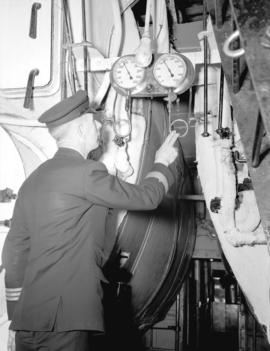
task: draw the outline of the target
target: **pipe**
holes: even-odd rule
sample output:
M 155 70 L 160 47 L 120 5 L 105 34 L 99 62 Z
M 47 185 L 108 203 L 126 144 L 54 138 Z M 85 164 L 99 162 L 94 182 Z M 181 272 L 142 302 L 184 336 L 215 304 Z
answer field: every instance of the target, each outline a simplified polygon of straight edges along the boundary
M 223 100 L 224 82 L 224 72 L 222 66 L 220 69 L 220 78 L 219 95 L 219 102 L 218 119 L 218 128 L 216 131 L 220 136 L 221 137 L 222 130 L 223 130 L 222 126 L 223 108 Z
M 88 57 L 88 51 L 86 46 L 84 44 L 83 48 L 83 52 L 84 70 L 84 89 L 87 93 L 88 91 L 88 63 L 87 65 Z M 86 32 L 86 15 L 85 4 L 85 0 L 82 0 L 82 33 L 83 41 L 85 42 L 87 41 Z
M 75 77 L 75 70 L 76 72 L 74 58 L 72 50 L 73 49 L 69 46 L 66 55 L 66 60 L 67 62 L 65 66 L 66 70 L 66 73 L 65 73 L 68 78 L 72 94 L 75 94 L 76 90 Z M 68 45 L 71 45 L 73 43 L 72 30 L 70 21 L 69 10 L 67 0 L 66 0 L 64 1 L 63 2 L 63 7 L 65 24 L 66 30 L 65 32 Z
M 111 49 L 110 47 L 110 52 L 109 57 L 114 57 L 118 56 L 121 45 L 122 39 L 122 26 L 121 13 L 118 0 L 111 0 L 112 6 L 112 12 L 114 19 L 114 36 L 113 34 L 114 41 L 112 47 Z M 106 72 L 103 79 L 102 83 L 97 92 L 94 99 L 94 102 L 96 106 L 100 106 L 102 101 L 108 90 L 110 86 L 110 72 Z
M 150 28 L 150 12 L 152 0 L 147 0 L 146 8 L 145 23 L 144 30 L 139 47 L 137 48 L 135 58 L 138 65 L 142 67 L 148 67 L 150 64 L 152 60 L 152 53 L 150 33 L 149 26 Z
M 226 39 L 223 46 L 223 50 L 225 54 L 229 57 L 235 58 L 239 58 L 241 56 L 245 53 L 245 50 L 242 48 L 234 50 L 231 50 L 229 47 L 232 42 L 236 39 L 240 37 L 240 31 L 238 30 L 236 30 Z
M 208 52 L 208 45 L 207 36 L 208 35 L 204 34 L 203 40 L 204 46 L 203 44 L 204 50 L 204 130 L 202 134 L 203 137 L 207 137 L 209 136 L 208 129 L 208 60 L 207 56 Z M 204 0 L 203 5 L 203 28 L 204 32 L 206 31 L 207 23 L 207 17 L 206 0 Z

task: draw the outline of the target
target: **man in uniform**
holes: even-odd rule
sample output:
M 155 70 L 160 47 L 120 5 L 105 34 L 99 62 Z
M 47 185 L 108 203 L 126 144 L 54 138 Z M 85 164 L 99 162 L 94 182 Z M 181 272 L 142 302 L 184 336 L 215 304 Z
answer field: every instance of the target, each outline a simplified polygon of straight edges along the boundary
M 104 329 L 102 302 L 102 251 L 105 234 L 105 222 L 108 208 L 120 208 L 130 210 L 150 210 L 156 208 L 173 182 L 173 176 L 168 166 L 177 158 L 177 151 L 174 144 L 178 136 L 174 131 L 170 134 L 157 152 L 152 170 L 139 185 L 130 184 L 109 174 L 105 166 L 100 162 L 87 159 L 88 153 L 98 147 L 100 126 L 89 112 L 89 102 L 87 94 L 82 90 L 60 102 L 40 116 L 39 121 L 46 123 L 49 131 L 56 141 L 59 148 L 54 157 L 41 164 L 25 181 L 19 191 L 14 210 L 11 227 L 3 248 L 2 260 L 6 273 L 5 278 L 8 315 L 11 320 L 8 351 L 17 351 L 43 350 L 54 351 L 82 351 L 91 350 L 89 343 L 91 333 L 102 333 Z

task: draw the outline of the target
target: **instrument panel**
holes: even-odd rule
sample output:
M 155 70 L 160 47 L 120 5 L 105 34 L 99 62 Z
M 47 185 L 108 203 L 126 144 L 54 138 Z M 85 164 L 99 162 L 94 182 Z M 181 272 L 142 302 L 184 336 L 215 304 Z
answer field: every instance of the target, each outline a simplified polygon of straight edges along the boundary
M 171 93 L 180 94 L 190 88 L 194 80 L 195 73 L 193 65 L 189 59 L 180 53 L 167 53 L 163 54 L 155 54 L 150 66 L 145 68 L 138 65 L 135 59 L 135 55 L 125 55 L 116 60 L 112 66 L 110 76 L 111 84 L 118 93 L 125 96 L 138 97 L 164 97 Z

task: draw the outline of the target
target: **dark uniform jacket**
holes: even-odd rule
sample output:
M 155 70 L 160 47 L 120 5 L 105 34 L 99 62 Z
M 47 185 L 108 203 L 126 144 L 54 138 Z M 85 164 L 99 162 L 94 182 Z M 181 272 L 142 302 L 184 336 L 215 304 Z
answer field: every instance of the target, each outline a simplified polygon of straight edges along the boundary
M 74 149 L 60 148 L 52 159 L 45 162 L 26 179 L 21 188 L 15 205 L 12 223 L 3 248 L 2 263 L 6 270 L 6 293 L 9 319 L 12 319 L 11 329 L 18 330 L 45 331 L 55 330 L 55 324 L 58 331 L 77 330 L 90 330 L 103 331 L 102 290 L 101 286 L 102 274 L 101 268 L 103 261 L 102 249 L 105 233 L 105 221 L 108 208 L 120 208 L 132 210 L 154 209 L 163 198 L 165 191 L 163 178 L 171 185 L 174 177 L 168 168 L 160 164 L 155 164 L 152 170 L 140 185 L 129 184 L 109 174 L 105 166 L 99 162 L 85 159 Z

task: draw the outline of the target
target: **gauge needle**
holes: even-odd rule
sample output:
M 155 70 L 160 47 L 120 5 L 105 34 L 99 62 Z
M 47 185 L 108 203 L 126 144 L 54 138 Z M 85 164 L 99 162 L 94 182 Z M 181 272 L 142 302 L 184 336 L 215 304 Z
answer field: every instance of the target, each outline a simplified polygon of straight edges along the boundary
M 165 60 L 164 63 L 168 70 L 172 78 L 173 76 L 174 78 L 174 75 L 171 70 L 167 63 L 166 62 Z
M 134 79 L 133 78 L 125 63 L 123 63 L 126 70 L 129 76 L 130 80 Z

